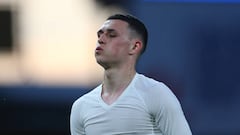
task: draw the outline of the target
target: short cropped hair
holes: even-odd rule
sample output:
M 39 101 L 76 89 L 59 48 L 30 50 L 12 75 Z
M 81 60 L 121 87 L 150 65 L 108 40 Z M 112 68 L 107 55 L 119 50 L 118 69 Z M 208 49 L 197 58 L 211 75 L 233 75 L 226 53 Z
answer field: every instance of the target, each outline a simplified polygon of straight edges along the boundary
M 141 51 L 141 55 L 146 49 L 148 37 L 148 32 L 143 22 L 138 19 L 132 15 L 126 14 L 128 15 L 119 14 L 115 14 L 113 15 L 108 17 L 106 20 L 121 20 L 127 22 L 131 30 L 135 31 L 140 37 L 141 38 L 143 43 L 143 47 Z

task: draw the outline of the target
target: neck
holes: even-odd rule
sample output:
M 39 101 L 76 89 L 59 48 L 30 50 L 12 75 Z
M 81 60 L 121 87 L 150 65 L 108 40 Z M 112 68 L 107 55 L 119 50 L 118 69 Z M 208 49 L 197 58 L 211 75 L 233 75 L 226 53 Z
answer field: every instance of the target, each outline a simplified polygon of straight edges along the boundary
M 104 73 L 103 88 L 103 94 L 106 93 L 112 95 L 116 94 L 123 91 L 129 84 L 134 77 L 136 73 L 135 68 L 132 66 L 131 66 L 127 68 L 119 68 L 121 69 L 116 68 L 112 68 L 106 69 Z

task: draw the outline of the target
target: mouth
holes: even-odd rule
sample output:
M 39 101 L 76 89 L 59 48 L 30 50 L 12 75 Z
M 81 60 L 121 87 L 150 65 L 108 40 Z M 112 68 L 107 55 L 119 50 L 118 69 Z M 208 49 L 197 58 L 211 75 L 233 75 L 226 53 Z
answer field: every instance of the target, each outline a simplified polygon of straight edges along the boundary
M 97 47 L 95 50 L 95 55 L 100 55 L 103 50 L 101 47 Z
M 100 47 L 97 47 L 96 49 L 97 51 L 100 50 L 104 50 Z

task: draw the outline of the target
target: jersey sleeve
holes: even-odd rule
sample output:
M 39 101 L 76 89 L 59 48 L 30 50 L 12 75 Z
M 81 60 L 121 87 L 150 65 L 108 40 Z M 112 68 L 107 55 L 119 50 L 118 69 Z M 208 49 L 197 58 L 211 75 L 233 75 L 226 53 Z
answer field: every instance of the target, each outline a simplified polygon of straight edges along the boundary
M 78 100 L 74 102 L 71 109 L 70 120 L 70 129 L 71 135 L 85 135 L 85 132 L 82 120 L 81 119 L 81 110 L 80 101 Z
M 167 86 L 162 83 L 161 84 L 153 88 L 153 92 L 154 91 L 152 96 L 154 96 L 156 97 L 151 99 L 153 99 L 151 105 L 149 106 L 153 116 L 154 116 L 157 128 L 164 134 L 162 135 L 192 135 L 190 128 L 184 115 L 183 111 L 179 102 L 175 95 L 172 92 Z

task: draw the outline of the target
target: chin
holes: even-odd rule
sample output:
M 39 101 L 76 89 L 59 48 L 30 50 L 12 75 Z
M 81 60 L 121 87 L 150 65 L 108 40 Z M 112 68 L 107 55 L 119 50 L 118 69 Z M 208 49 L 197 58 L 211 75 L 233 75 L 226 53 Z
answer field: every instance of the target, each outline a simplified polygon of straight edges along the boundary
M 106 69 L 108 67 L 107 64 L 108 66 L 107 62 L 104 61 L 99 59 L 96 59 L 97 63 L 101 66 Z
M 103 65 L 104 63 L 105 62 L 101 60 L 97 58 L 96 57 L 96 61 L 99 65 Z

